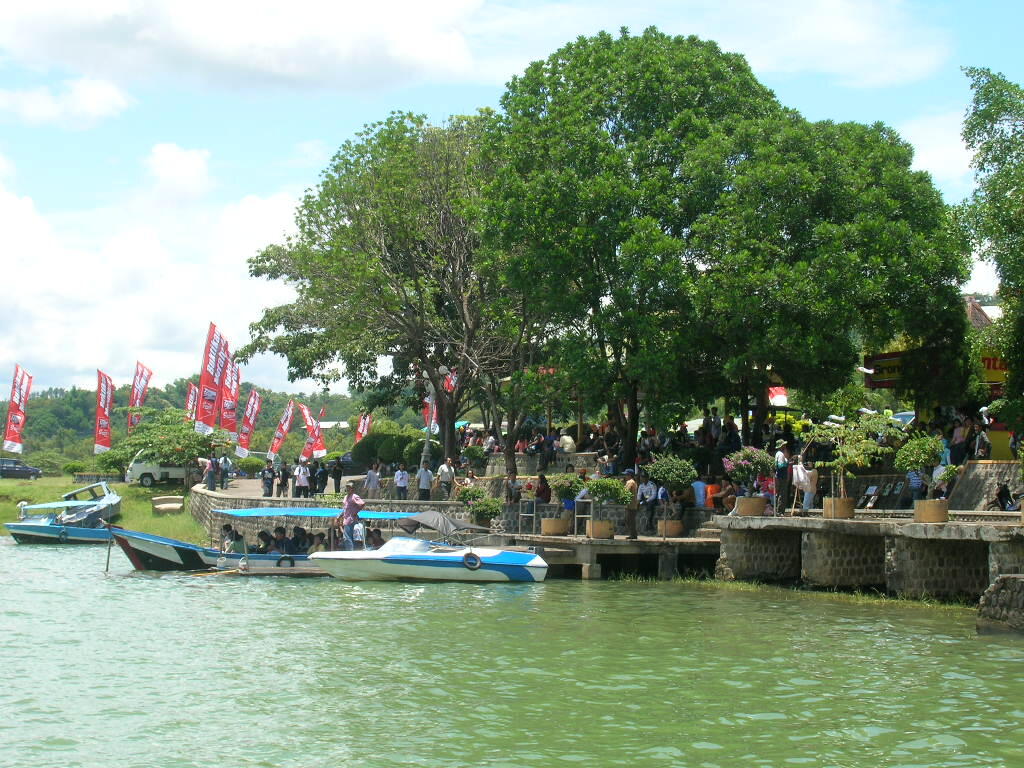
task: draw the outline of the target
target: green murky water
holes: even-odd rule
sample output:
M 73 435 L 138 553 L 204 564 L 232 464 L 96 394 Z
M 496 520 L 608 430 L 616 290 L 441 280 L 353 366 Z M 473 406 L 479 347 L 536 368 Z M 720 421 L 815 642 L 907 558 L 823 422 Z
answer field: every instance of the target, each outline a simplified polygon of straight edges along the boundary
M 948 612 L 921 606 L 855 605 L 819 596 L 770 591 L 748 593 L 670 584 L 551 582 L 540 585 L 350 585 L 334 581 L 135 575 L 115 549 L 110 574 L 102 573 L 106 549 L 16 546 L 5 536 L 0 539 L 0 670 L 0 766 L 236 767 L 259 766 L 722 766 L 1021 766 L 1024 762 L 1024 639 L 975 637 L 972 611 Z

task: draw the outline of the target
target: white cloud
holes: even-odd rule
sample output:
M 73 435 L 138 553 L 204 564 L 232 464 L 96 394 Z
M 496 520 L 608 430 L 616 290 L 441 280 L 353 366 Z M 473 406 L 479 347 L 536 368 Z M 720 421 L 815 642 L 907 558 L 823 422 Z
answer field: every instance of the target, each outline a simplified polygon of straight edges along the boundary
M 198 149 L 185 149 L 173 143 L 160 143 L 153 147 L 146 161 L 147 166 L 155 182 L 157 194 L 173 198 L 191 198 L 200 196 L 210 188 L 210 180 L 208 168 L 209 151 Z
M 899 0 L 665 0 L 642 0 L 626 5 L 616 0 L 518 3 L 481 0 L 384 0 L 373 4 L 341 3 L 331 0 L 252 0 L 243 7 L 226 0 L 91 0 L 9 0 L 0 9 L 0 48 L 14 61 L 29 66 L 66 69 L 114 78 L 191 75 L 201 80 L 232 84 L 370 87 L 425 81 L 465 81 L 499 83 L 578 35 L 629 26 L 635 33 L 652 24 L 671 34 L 696 34 L 720 41 L 725 49 L 746 54 L 758 72 L 822 72 L 847 85 L 871 86 L 911 82 L 931 72 L 949 55 L 948 35 L 914 17 L 906 3 Z
M 77 127 L 94 123 L 100 119 L 117 115 L 130 105 L 130 99 L 116 85 L 105 80 L 90 78 L 79 78 L 66 81 L 59 92 L 55 93 L 47 86 L 20 90 L 0 89 L 0 114 L 7 113 L 29 123 L 64 123 Z
M 902 137 L 915 147 L 914 168 L 928 171 L 937 185 L 943 192 L 947 202 L 954 203 L 963 200 L 973 189 L 973 172 L 970 166 L 972 155 L 961 138 L 963 114 L 961 110 L 920 117 L 903 123 L 896 128 Z
M 157 387 L 198 370 L 208 322 L 215 321 L 235 348 L 248 341 L 248 327 L 266 307 L 292 300 L 293 292 L 285 283 L 249 279 L 246 261 L 260 246 L 280 240 L 290 227 L 297 196 L 283 192 L 269 197 L 249 196 L 219 207 L 202 200 L 182 199 L 170 202 L 153 193 L 164 177 L 155 177 L 152 185 L 139 188 L 112 207 L 49 217 L 33 201 L 0 182 L 0 228 L 5 234 L 5 252 L 25 255 L 11 267 L 22 266 L 5 297 L 5 331 L 0 336 L 0 373 L 18 362 L 37 375 L 37 386 L 95 386 L 95 368 L 101 368 L 122 383 L 131 376 L 136 358 L 153 368 Z M 280 390 L 313 391 L 312 382 L 287 383 L 285 361 L 263 356 L 246 367 L 246 379 Z M 92 228 L 79 229 L 77 223 L 89 221 Z

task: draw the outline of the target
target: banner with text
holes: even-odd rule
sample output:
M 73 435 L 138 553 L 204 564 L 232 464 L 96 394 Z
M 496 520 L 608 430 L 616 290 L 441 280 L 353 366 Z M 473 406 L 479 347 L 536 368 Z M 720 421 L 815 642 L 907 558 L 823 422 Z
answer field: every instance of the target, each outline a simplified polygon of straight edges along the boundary
M 198 400 L 198 395 L 199 391 L 197 386 L 193 383 L 189 381 L 184 408 L 186 421 L 195 421 Z
M 153 371 L 137 360 L 133 382 L 129 398 L 129 409 L 140 408 L 144 405 Z M 139 412 L 129 410 L 128 419 L 128 430 L 129 434 L 141 420 L 142 416 Z
M 314 458 L 319 458 L 326 455 L 326 450 L 323 437 L 321 433 L 318 420 L 314 419 L 310 410 L 305 404 L 299 404 L 298 407 L 304 421 L 307 432 L 307 438 L 301 454 L 305 459 Z
M 238 436 L 237 444 L 235 450 L 236 455 L 245 459 L 249 454 L 250 443 L 255 424 L 262 407 L 262 397 L 254 388 L 248 398 Z
M 368 413 L 361 414 L 358 420 L 355 436 L 355 442 L 357 443 L 370 432 L 372 425 L 372 414 Z
M 22 453 L 23 449 L 22 433 L 26 419 L 27 402 L 31 391 L 32 377 L 20 365 L 16 364 L 8 409 L 3 448 L 7 452 Z
M 226 340 L 211 322 L 204 351 L 199 387 L 199 395 L 195 423 L 195 431 L 205 435 L 212 433 L 216 424 L 221 396 L 221 389 L 230 356 Z
M 272 459 L 278 455 L 291 428 L 294 415 L 294 409 L 295 405 L 293 401 L 289 400 L 283 412 L 272 441 L 270 448 L 267 453 L 267 457 Z
M 237 403 L 239 395 L 240 373 L 237 363 L 233 360 L 229 360 L 225 374 L 222 388 L 220 426 L 231 435 L 232 440 L 237 442 L 238 438 L 237 409 Z
M 111 446 L 111 416 L 113 408 L 113 401 L 114 387 L 111 377 L 97 369 L 97 393 L 94 438 L 94 454 L 100 454 L 110 450 Z

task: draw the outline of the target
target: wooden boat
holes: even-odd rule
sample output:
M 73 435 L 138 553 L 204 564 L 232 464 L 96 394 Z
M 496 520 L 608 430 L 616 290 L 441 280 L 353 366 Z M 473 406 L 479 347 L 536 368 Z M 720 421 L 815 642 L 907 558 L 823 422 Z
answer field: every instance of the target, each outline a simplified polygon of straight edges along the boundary
M 120 515 L 121 497 L 109 488 L 106 482 L 98 482 L 72 491 L 64 495 L 60 501 L 29 505 L 25 504 L 19 505 L 19 521 L 4 524 L 17 543 L 107 543 L 111 537 L 106 525 Z

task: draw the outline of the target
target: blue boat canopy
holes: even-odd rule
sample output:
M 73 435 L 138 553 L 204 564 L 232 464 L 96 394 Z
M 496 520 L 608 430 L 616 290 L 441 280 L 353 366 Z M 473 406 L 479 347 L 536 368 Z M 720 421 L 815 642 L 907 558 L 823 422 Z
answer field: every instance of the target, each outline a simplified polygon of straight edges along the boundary
M 239 509 L 219 509 L 213 510 L 215 513 L 244 518 L 259 517 L 310 517 L 335 518 L 343 511 L 338 508 L 304 508 L 290 507 L 286 508 L 266 507 L 261 508 Z M 408 518 L 417 513 L 411 512 L 403 512 L 368 510 L 362 510 L 358 516 L 363 520 L 392 520 Z

